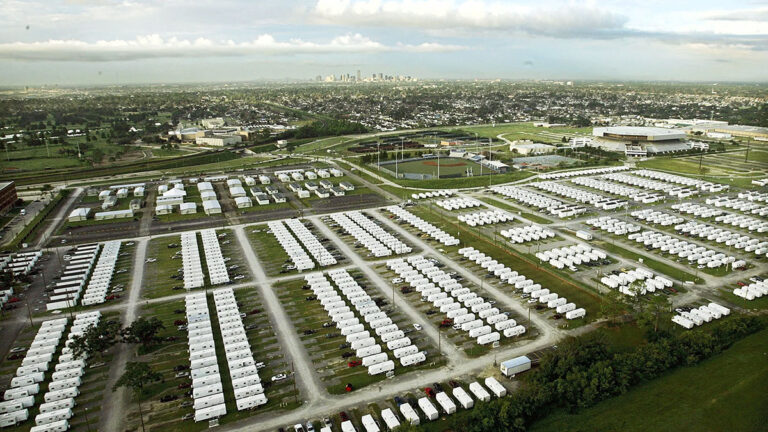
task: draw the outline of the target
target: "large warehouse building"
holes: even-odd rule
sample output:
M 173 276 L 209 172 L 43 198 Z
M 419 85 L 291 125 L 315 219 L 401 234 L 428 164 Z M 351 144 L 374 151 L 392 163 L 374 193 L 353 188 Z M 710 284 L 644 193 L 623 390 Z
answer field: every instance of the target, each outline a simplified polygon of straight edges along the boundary
M 601 127 L 593 129 L 594 145 L 612 151 L 622 151 L 628 156 L 641 156 L 670 153 L 687 150 L 690 146 L 685 142 L 686 134 L 683 130 L 652 127 L 635 127 L 620 126 L 616 127 Z

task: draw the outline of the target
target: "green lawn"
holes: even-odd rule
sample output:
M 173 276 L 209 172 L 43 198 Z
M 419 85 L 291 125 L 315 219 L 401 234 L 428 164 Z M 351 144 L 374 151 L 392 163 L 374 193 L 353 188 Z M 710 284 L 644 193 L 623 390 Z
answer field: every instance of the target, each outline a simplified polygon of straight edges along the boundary
M 471 168 L 474 174 L 478 175 L 482 172 L 487 172 L 488 169 L 481 170 L 481 165 L 470 160 L 457 158 L 446 158 L 436 159 L 428 159 L 412 161 L 408 161 L 397 164 L 398 171 L 401 173 L 412 173 L 437 175 L 439 162 L 439 169 L 441 176 L 457 175 L 466 176 L 466 170 Z M 389 163 L 385 166 L 391 171 L 395 171 L 395 164 Z
M 609 400 L 576 414 L 572 414 L 559 410 L 533 425 L 530 430 L 535 432 L 556 431 L 560 432 L 639 431 L 669 432 L 688 431 L 764 431 L 768 422 L 768 401 L 765 397 L 765 390 L 768 386 L 768 363 L 765 356 L 768 351 L 768 330 L 764 330 L 738 342 L 726 351 L 692 367 L 678 369 L 660 378 L 637 387 L 626 394 Z

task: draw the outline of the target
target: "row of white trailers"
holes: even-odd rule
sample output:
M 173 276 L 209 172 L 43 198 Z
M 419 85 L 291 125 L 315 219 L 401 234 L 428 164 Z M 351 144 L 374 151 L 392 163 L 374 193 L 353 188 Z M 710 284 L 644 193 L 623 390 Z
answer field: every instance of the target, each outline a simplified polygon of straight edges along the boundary
M 454 414 L 459 406 L 464 409 L 472 409 L 476 399 L 485 402 L 490 401 L 492 395 L 481 384 L 476 381 L 469 384 L 469 393 L 461 387 L 453 387 L 450 391 L 453 398 L 446 392 L 439 392 L 435 394 L 435 404 L 427 397 L 423 397 L 416 401 L 417 408 L 405 401 L 397 406 L 400 416 L 396 412 L 389 408 L 380 411 L 380 416 L 387 430 L 393 430 L 401 425 L 401 417 L 403 423 L 408 423 L 412 425 L 420 425 L 422 416 L 429 421 L 434 421 L 438 419 L 441 411 L 448 415 Z M 492 377 L 485 378 L 485 384 L 497 398 L 506 397 L 507 389 Z M 361 423 L 365 432 L 378 432 L 382 430 L 380 425 L 371 414 L 361 416 Z M 341 432 L 356 432 L 357 430 L 349 419 L 341 423 Z M 331 432 L 331 427 L 322 427 L 319 432 Z
M 688 242 L 662 233 L 649 230 L 639 233 L 628 234 L 628 239 L 635 241 L 653 249 L 657 249 L 682 258 L 686 258 L 690 264 L 705 265 L 709 268 L 717 268 L 725 265 L 729 265 L 734 269 L 746 266 L 746 262 L 697 244 Z
M 85 306 L 104 303 L 115 271 L 121 245 L 120 241 L 105 242 L 102 249 L 95 267 L 90 277 L 81 303 Z
M 10 388 L 4 392 L 3 397 L 4 402 L 0 402 L 0 427 L 10 427 L 27 420 L 29 416 L 28 410 L 35 405 L 35 395 L 39 392 L 39 388 L 45 379 L 45 374 L 49 369 L 49 365 L 55 354 L 68 322 L 67 318 L 43 321 L 22 361 L 10 383 Z
M 678 199 L 687 198 L 698 194 L 700 192 L 695 188 L 684 186 L 679 186 L 665 182 L 651 179 L 647 179 L 627 174 L 622 173 L 618 174 L 607 175 L 603 177 L 616 182 L 637 186 L 643 189 L 661 191 L 670 196 Z M 717 189 L 722 187 L 722 185 L 717 185 L 713 188 Z
M 554 267 L 560 269 L 575 266 L 592 262 L 598 262 L 607 258 L 607 254 L 599 249 L 595 249 L 585 244 L 581 243 L 575 245 L 558 248 L 553 249 L 536 253 L 536 257 L 543 262 L 547 262 Z
M 718 216 L 715 217 L 715 222 L 729 225 L 743 229 L 747 229 L 751 232 L 764 233 L 768 232 L 768 221 L 761 220 L 745 215 L 731 213 Z
M 226 357 L 234 391 L 236 405 L 239 411 L 266 404 L 268 400 L 264 393 L 264 389 L 257 371 L 250 344 L 248 340 L 234 293 L 231 288 L 224 288 L 213 291 L 215 306 L 224 345 Z M 193 386 L 193 395 L 195 390 Z
M 546 288 L 542 288 L 541 285 L 511 269 L 489 256 L 471 247 L 459 249 L 458 252 L 467 259 L 473 261 L 504 282 L 512 286 L 516 289 L 521 289 L 526 294 L 530 294 L 532 299 L 537 299 L 541 304 L 546 304 L 548 308 L 555 309 L 558 314 L 565 314 L 566 319 L 575 319 L 584 317 L 586 313 L 585 308 L 577 308 L 574 303 L 569 303 L 566 298 L 562 297 Z
M 355 352 L 370 375 L 374 375 L 394 370 L 395 364 L 383 350 L 366 326 L 371 329 L 403 367 L 413 365 L 426 361 L 426 355 L 418 349 L 399 327 L 388 316 L 386 312 L 382 311 L 349 274 L 346 270 L 332 270 L 327 273 L 344 297 L 340 296 L 338 292 L 322 273 L 312 273 L 307 275 L 305 279 L 332 320 Z M 352 305 L 354 311 L 347 305 L 347 301 Z M 358 317 L 362 317 L 362 323 Z
M 82 334 L 89 326 L 96 325 L 100 317 L 99 311 L 80 314 L 76 316 L 51 377 L 47 392 L 42 396 L 43 403 L 39 405 L 39 413 L 35 418 L 35 425 L 29 431 L 34 432 L 44 432 L 65 431 L 69 429 L 69 421 L 73 414 L 72 409 L 75 404 L 75 399 L 79 394 L 79 388 L 86 364 L 84 357 L 74 358 L 70 345 L 74 336 Z M 13 426 L 29 419 L 29 409 L 35 405 L 35 396 L 39 391 L 49 364 L 56 351 L 68 320 L 64 319 L 50 320 L 48 324 L 43 323 L 30 350 L 38 350 L 37 354 L 28 353 L 17 372 L 17 376 L 11 382 L 12 388 L 6 391 L 4 395 L 5 402 L 0 403 L 0 426 L 4 427 Z M 48 336 L 48 339 L 40 339 L 39 336 Z M 49 351 L 40 355 L 41 350 Z
M 276 175 L 278 180 L 284 183 L 292 181 L 302 181 L 306 179 L 313 180 L 319 178 L 341 177 L 344 175 L 343 171 L 336 168 L 332 168 L 328 169 L 319 169 L 315 171 L 293 170 L 290 172 L 277 172 Z M 264 183 L 262 180 L 262 184 L 270 184 L 268 183 Z M 260 178 L 267 176 L 260 176 Z
M 204 280 L 204 275 L 201 262 L 196 232 L 192 231 L 180 234 L 180 242 L 181 246 L 184 286 L 186 290 L 203 287 L 205 283 Z
M 449 211 L 473 208 L 482 206 L 482 203 L 476 199 L 468 198 L 457 197 L 444 200 L 440 200 L 435 202 L 437 206 Z
M 672 317 L 673 322 L 687 329 L 690 329 L 708 322 L 719 319 L 730 314 L 730 309 L 713 302 L 706 305 L 704 305 L 697 308 L 693 308 L 688 311 L 682 311 Z
M 674 226 L 675 230 L 695 236 L 709 241 L 713 241 L 731 247 L 738 249 L 742 249 L 746 252 L 754 252 L 757 257 L 768 255 L 768 241 L 755 238 L 726 230 L 706 224 L 694 221 Z
M 387 207 L 386 210 L 415 228 L 421 232 L 426 234 L 435 240 L 446 246 L 452 246 L 457 245 L 461 242 L 456 238 L 442 230 L 414 215 L 408 211 L 396 205 Z
M 616 172 L 629 170 L 630 168 L 626 166 L 614 166 L 612 167 L 606 167 L 577 170 L 572 170 L 560 172 L 540 174 L 539 177 L 542 179 L 559 179 L 566 178 L 589 175 L 596 175 L 607 174 Z
M 458 220 L 472 227 L 488 225 L 500 223 L 512 222 L 515 218 L 510 214 L 501 210 L 488 210 L 486 211 L 482 211 L 457 215 Z
M 558 199 L 530 191 L 520 187 L 506 185 L 508 186 L 495 186 L 490 190 L 505 197 L 546 212 L 551 215 L 561 218 L 565 218 L 572 217 L 587 211 L 585 207 L 573 204 L 566 203 Z
M 660 275 L 655 276 L 651 271 L 641 268 L 635 269 L 617 274 L 610 274 L 601 278 L 601 283 L 606 286 L 612 289 L 617 289 L 622 293 L 629 296 L 645 295 L 646 293 L 673 287 L 673 281 Z
M 610 216 L 600 216 L 602 217 L 587 220 L 584 222 L 588 225 L 613 234 L 620 235 L 626 235 L 630 233 L 634 233 L 642 230 L 642 227 Z
M 35 419 L 36 425 L 29 432 L 48 432 L 61 430 L 71 418 L 73 414 L 72 409 L 75 404 L 74 398 L 79 395 L 79 389 L 88 359 L 84 356 L 75 358 L 71 348 L 72 343 L 75 336 L 82 336 L 89 327 L 96 326 L 101 318 L 100 310 L 76 315 L 68 334 L 67 340 L 60 356 L 47 391 L 43 398 L 45 404 L 40 405 L 40 412 Z
M 225 261 L 220 248 L 219 237 L 214 229 L 205 229 L 200 231 L 210 283 L 213 285 L 228 283 L 230 280 Z
M 435 191 L 421 192 L 417 193 L 413 193 L 411 197 L 415 200 L 423 199 L 427 199 L 441 197 L 448 197 L 452 196 L 456 194 L 456 190 L 437 190 Z
M 751 301 L 755 299 L 763 296 L 768 295 L 768 281 L 757 281 L 748 285 L 734 289 L 733 294 L 746 300 Z
M 85 286 L 92 269 L 96 261 L 101 245 L 99 244 L 90 244 L 76 247 L 69 255 L 69 259 L 63 269 L 61 275 L 55 285 L 53 291 L 48 300 L 46 307 L 47 311 L 51 311 L 76 306 L 80 298 L 80 294 Z
M 34 267 L 42 255 L 42 251 L 23 252 L 0 256 L 0 272 L 10 272 L 15 276 L 28 274 Z
M 684 214 L 692 215 L 698 218 L 706 219 L 726 214 L 723 210 L 696 203 L 687 202 L 671 205 L 672 209 Z
M 487 301 L 459 283 L 442 270 L 437 267 L 433 261 L 428 260 L 422 256 L 413 256 L 405 260 L 399 259 L 391 260 L 387 262 L 388 267 L 413 286 L 421 295 L 423 300 L 431 303 L 449 318 L 480 345 L 484 345 L 500 341 L 502 334 L 506 337 L 514 337 L 522 335 L 527 330 L 506 314 L 501 312 Z
M 500 235 L 508 239 L 511 243 L 516 244 L 526 243 L 526 242 L 543 240 L 556 237 L 554 232 L 539 225 L 532 224 L 521 227 L 517 227 L 506 230 L 500 230 Z
M 696 179 L 689 177 L 651 170 L 644 170 L 632 171 L 632 175 L 663 181 L 669 183 L 673 183 L 695 188 L 707 192 L 720 192 L 729 189 L 729 185 L 723 185 Z
M 574 200 L 580 203 L 587 203 L 599 209 L 606 210 L 613 210 L 626 207 L 629 203 L 625 200 L 609 198 L 603 195 L 577 188 L 567 185 L 554 182 L 539 182 L 531 184 L 532 186 L 545 191 Z
M 758 203 L 760 202 L 765 203 L 767 194 L 753 194 L 749 195 L 745 194 L 739 194 L 739 198 L 725 197 L 709 198 L 705 201 L 707 205 L 712 205 L 716 207 L 723 207 L 762 217 L 768 217 L 768 206 Z
M 670 226 L 682 223 L 686 220 L 681 217 L 649 208 L 647 209 L 639 210 L 631 212 L 630 214 L 633 218 L 645 221 L 649 223 L 664 226 Z
M 345 213 L 337 213 L 330 215 L 331 219 L 339 225 L 346 232 L 351 235 L 368 250 L 374 257 L 383 257 L 392 255 L 393 253 L 398 254 L 410 253 L 412 249 L 404 243 L 375 223 L 369 219 L 359 211 L 352 211 Z
M 768 192 L 761 192 L 757 190 L 748 190 L 737 193 L 737 197 L 740 199 L 744 199 L 751 202 L 755 202 L 768 203 Z
M 663 200 L 665 196 L 655 193 L 648 192 L 644 190 L 609 182 L 604 180 L 590 177 L 580 177 L 571 180 L 571 182 L 578 185 L 592 188 L 604 192 L 615 195 L 624 196 L 629 198 L 638 203 L 648 204 Z
M 227 414 L 217 359 L 206 294 L 200 292 L 185 296 L 186 313 L 188 330 L 188 341 L 190 365 L 190 375 L 193 380 L 193 400 L 194 418 L 196 422 L 220 417 Z

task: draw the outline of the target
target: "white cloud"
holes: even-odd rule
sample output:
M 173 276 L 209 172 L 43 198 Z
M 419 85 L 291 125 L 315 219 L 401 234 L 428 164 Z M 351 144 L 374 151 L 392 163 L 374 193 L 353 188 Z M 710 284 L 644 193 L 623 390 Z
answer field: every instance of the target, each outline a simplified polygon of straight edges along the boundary
M 318 0 L 309 17 L 320 23 L 336 25 L 409 27 L 420 29 L 437 30 L 454 33 L 458 30 L 469 31 L 503 31 L 534 35 L 557 37 L 571 37 L 589 35 L 600 37 L 601 33 L 621 29 L 629 19 L 621 15 L 603 9 L 569 4 L 556 8 L 533 7 L 516 5 L 504 2 L 492 2 L 477 0 Z
M 236 42 L 232 40 L 216 41 L 204 38 L 191 39 L 165 38 L 155 35 L 141 36 L 133 40 L 105 40 L 94 42 L 87 42 L 79 40 L 50 40 L 42 42 L 24 42 L 0 43 L 0 58 L 12 60 L 40 61 L 117 61 L 156 58 L 242 56 L 258 54 L 271 55 L 358 53 L 415 52 L 447 52 L 465 49 L 460 46 L 434 43 L 386 45 L 359 34 L 350 34 L 336 37 L 328 42 L 320 43 L 296 39 L 279 41 L 269 34 L 264 34 L 251 41 L 243 42 Z

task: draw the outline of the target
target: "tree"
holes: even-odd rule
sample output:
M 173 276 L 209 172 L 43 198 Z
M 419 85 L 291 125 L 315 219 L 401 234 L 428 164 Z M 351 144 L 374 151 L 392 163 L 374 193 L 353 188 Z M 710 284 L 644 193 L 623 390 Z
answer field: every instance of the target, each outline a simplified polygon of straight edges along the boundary
M 165 327 L 161 321 L 155 317 L 149 319 L 142 317 L 135 321 L 128 327 L 124 328 L 120 333 L 122 341 L 125 343 L 140 343 L 144 349 L 146 349 L 153 345 L 161 342 L 161 338 L 157 336 L 157 333 Z
M 623 302 L 622 295 L 618 290 L 613 290 L 606 296 L 601 303 L 601 314 L 610 320 L 611 324 L 615 325 L 618 317 L 623 314 L 625 307 Z
M 141 406 L 141 397 L 145 386 L 151 383 L 158 381 L 162 379 L 162 375 L 151 368 L 149 364 L 142 362 L 128 362 L 124 373 L 115 384 L 112 389 L 114 391 L 121 387 L 126 387 L 133 391 L 139 407 L 142 430 L 145 430 L 142 407 Z
M 92 357 L 94 354 L 98 354 L 101 360 L 105 352 L 110 348 L 117 343 L 117 337 L 120 326 L 119 322 L 110 320 L 101 320 L 98 324 L 88 327 L 82 335 L 77 335 L 73 337 L 71 345 L 73 356 L 77 358 L 84 354 L 88 357 Z
M 670 314 L 670 303 L 667 296 L 650 296 L 647 301 L 642 304 L 638 319 L 639 324 L 654 328 L 652 332 L 657 333 L 663 316 Z

